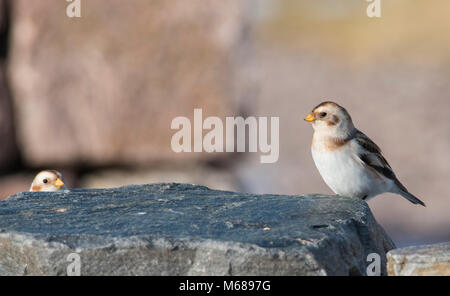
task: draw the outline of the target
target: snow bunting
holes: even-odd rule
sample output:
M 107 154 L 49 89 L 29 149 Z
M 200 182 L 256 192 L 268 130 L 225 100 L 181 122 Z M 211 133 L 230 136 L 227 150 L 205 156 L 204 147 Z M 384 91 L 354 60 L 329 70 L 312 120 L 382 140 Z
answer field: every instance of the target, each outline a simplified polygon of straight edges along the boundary
M 45 170 L 38 173 L 34 179 L 32 183 L 29 191 L 51 192 L 60 190 L 65 189 L 64 183 L 62 180 L 62 174 L 55 170 Z
M 379 194 L 387 192 L 398 194 L 415 204 L 426 205 L 420 200 L 414 196 L 400 183 L 386 159 L 382 156 L 380 148 L 366 135 L 354 127 L 352 120 L 346 109 L 333 102 L 322 102 L 304 119 L 312 124 L 314 131 L 311 149 L 314 162 L 325 183 L 338 195 L 356 197 L 367 200 Z

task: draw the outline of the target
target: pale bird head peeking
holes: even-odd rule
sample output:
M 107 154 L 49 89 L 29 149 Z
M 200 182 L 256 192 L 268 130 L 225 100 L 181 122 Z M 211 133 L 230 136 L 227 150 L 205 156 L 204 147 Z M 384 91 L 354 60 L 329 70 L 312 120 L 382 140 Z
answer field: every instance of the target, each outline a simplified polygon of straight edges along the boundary
M 353 132 L 355 128 L 353 124 L 352 120 L 347 110 L 336 103 L 329 101 L 320 104 L 315 107 L 312 111 L 304 120 L 312 123 L 315 132 L 325 136 L 341 138 L 346 138 Z
M 62 179 L 62 174 L 55 170 L 45 170 L 38 173 L 35 177 L 30 187 L 30 191 L 37 192 L 52 192 L 61 190 L 66 188 Z

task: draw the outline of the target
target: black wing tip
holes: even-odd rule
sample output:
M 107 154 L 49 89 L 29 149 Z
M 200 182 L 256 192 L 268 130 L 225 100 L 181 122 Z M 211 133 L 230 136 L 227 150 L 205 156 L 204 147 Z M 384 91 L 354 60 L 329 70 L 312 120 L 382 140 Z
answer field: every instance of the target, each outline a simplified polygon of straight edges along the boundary
M 415 204 L 422 205 L 420 206 L 426 207 L 426 204 L 420 200 L 419 199 L 412 201 L 413 200 L 409 200 L 414 204 Z
M 413 195 L 406 190 L 402 190 L 402 196 L 406 198 L 406 199 L 414 204 L 418 204 L 424 207 L 426 207 L 425 203 L 418 198 Z
M 423 205 L 421 206 L 426 207 L 426 204 L 424 202 L 420 201 L 419 202 L 418 204 Z

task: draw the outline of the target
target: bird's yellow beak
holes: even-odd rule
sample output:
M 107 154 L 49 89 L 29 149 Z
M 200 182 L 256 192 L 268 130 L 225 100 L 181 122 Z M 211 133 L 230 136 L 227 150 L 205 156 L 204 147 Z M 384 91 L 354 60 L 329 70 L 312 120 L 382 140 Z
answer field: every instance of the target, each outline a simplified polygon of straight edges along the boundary
M 310 122 L 314 121 L 314 116 L 311 112 L 306 118 L 304 118 L 305 121 Z
M 60 187 L 64 186 L 64 182 L 59 178 L 57 178 L 55 182 L 54 186 L 59 187 Z

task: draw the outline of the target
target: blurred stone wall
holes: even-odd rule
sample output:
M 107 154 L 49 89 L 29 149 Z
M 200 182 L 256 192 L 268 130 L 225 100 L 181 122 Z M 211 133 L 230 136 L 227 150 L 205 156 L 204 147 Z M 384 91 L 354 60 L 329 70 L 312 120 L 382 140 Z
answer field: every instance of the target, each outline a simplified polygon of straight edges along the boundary
M 142 1 L 102 0 L 82 2 L 82 18 L 67 18 L 65 10 L 68 3 L 64 1 L 35 1 L 19 0 L 13 2 L 11 34 L 10 81 L 18 120 L 17 124 L 18 138 L 23 158 L 31 166 L 109 165 L 113 164 L 140 165 L 166 161 L 203 160 L 219 156 L 202 153 L 174 153 L 170 146 L 171 137 L 175 131 L 170 130 L 170 123 L 175 116 L 193 117 L 193 108 L 202 107 L 204 117 L 210 115 L 221 116 L 236 114 L 236 107 L 232 100 L 233 56 L 242 40 L 242 34 L 245 26 L 244 1 L 166 1 L 162 0 Z

